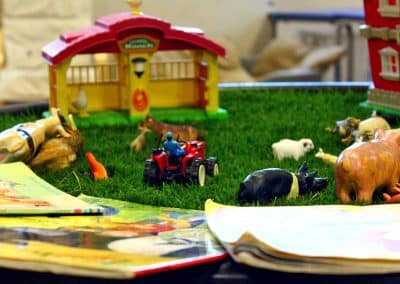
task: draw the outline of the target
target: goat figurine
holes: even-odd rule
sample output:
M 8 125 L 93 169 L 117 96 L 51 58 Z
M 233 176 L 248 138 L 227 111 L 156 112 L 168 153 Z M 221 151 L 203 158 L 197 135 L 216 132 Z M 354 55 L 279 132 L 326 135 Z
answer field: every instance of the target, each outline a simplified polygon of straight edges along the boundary
M 130 143 L 130 146 L 131 150 L 135 150 L 137 152 L 144 150 L 144 149 L 146 145 L 146 133 L 151 131 L 146 127 L 145 127 L 143 122 L 142 122 L 138 124 L 138 129 L 140 130 L 140 134 Z
M 319 158 L 324 162 L 328 164 L 335 165 L 337 160 L 337 156 L 327 153 L 326 153 L 321 149 L 323 148 L 319 148 L 319 150 L 315 155 L 315 157 Z
M 165 139 L 167 132 L 172 132 L 174 136 L 173 139 L 178 139 L 185 141 L 191 141 L 196 140 L 200 137 L 206 136 L 206 132 L 197 129 L 191 126 L 185 125 L 180 125 L 165 123 L 155 120 L 151 115 L 147 115 L 143 121 L 143 125 L 149 129 L 157 134 L 158 137 L 162 135 Z

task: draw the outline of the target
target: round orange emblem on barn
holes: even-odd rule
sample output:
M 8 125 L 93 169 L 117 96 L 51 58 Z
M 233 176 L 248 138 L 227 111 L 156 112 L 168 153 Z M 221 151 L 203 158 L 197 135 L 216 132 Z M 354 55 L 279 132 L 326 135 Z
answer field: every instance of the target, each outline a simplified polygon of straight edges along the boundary
M 132 97 L 132 104 L 135 110 L 140 111 L 144 111 L 148 106 L 148 96 L 145 90 L 140 88 L 138 88 L 134 90 Z

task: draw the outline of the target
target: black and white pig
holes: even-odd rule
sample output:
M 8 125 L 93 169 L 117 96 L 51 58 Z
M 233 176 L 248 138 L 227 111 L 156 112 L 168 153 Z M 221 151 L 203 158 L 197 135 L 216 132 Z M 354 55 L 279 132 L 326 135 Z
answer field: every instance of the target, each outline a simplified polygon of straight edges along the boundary
M 280 197 L 295 198 L 299 195 L 311 192 L 318 192 L 324 189 L 328 184 L 328 178 L 316 178 L 317 172 L 307 173 L 308 167 L 304 161 L 296 173 L 292 173 L 288 171 L 277 168 L 269 168 L 256 171 L 248 175 L 240 184 L 238 196 L 238 200 L 240 204 L 257 202 L 264 203 Z

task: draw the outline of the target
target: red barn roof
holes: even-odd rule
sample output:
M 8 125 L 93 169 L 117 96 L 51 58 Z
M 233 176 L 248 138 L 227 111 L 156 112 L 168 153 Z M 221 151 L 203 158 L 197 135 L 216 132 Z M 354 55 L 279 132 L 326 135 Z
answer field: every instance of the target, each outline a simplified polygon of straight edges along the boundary
M 216 43 L 205 37 L 203 31 L 197 28 L 177 27 L 161 19 L 145 15 L 134 15 L 128 12 L 113 14 L 99 18 L 93 26 L 85 28 L 72 32 L 63 33 L 59 37 L 42 48 L 42 56 L 51 65 L 56 66 L 66 59 L 78 54 L 105 53 L 121 53 L 119 42 L 135 35 L 147 35 L 153 38 L 159 39 L 159 43 L 158 50 L 203 49 L 220 56 L 225 56 L 225 49 Z

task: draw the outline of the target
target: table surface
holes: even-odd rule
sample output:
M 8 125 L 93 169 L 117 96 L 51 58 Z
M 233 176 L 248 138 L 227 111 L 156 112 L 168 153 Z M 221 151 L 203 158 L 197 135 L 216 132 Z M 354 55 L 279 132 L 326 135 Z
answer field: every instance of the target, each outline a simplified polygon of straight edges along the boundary
M 48 273 L 21 271 L 10 269 L 0 269 L 0 277 L 9 280 L 13 283 L 63 283 L 67 284 L 71 283 L 100 284 L 117 283 L 152 284 L 167 283 L 182 284 L 186 283 L 197 284 L 253 284 L 276 283 L 284 284 L 288 283 L 305 284 L 379 284 L 383 283 L 390 284 L 400 283 L 400 274 L 366 275 L 318 275 L 294 273 L 287 273 L 283 272 L 266 270 L 238 264 L 228 260 L 227 261 L 206 265 L 156 274 L 148 276 L 125 280 L 117 280 L 83 277 L 78 277 Z

